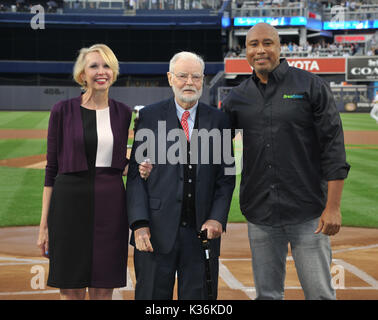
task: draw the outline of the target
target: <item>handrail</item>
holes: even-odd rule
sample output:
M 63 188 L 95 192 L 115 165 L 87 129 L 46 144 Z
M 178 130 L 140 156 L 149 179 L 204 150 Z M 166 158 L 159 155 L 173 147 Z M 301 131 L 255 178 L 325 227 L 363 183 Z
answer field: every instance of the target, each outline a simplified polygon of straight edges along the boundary
M 351 20 L 371 20 L 378 19 L 378 5 L 362 5 L 357 8 L 353 10 L 348 7 L 339 6 L 331 8 L 327 8 L 323 9 L 323 21 L 329 21 L 333 19 L 336 14 L 338 19 Z
M 238 8 L 233 8 L 232 13 L 232 17 L 244 17 L 248 16 L 259 17 L 267 16 L 271 17 L 294 16 L 307 16 L 307 8 L 301 3 L 296 3 L 295 5 L 291 6 L 282 7 L 265 5 L 264 7 L 249 7 L 249 6 Z

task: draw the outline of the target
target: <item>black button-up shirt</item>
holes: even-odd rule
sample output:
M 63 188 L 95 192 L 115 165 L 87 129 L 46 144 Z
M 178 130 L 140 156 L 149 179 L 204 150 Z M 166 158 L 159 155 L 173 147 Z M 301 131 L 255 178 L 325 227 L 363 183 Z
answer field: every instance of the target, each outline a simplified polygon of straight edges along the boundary
M 284 58 L 278 67 L 270 73 L 266 88 L 260 86 L 258 78 L 254 74 L 232 90 L 222 103 L 223 110 L 229 114 L 233 129 L 243 129 L 243 165 L 240 189 L 240 209 L 251 223 L 275 226 L 301 223 L 320 216 L 326 204 L 327 190 L 327 181 L 346 178 L 350 167 L 346 161 L 344 142 L 341 120 L 328 84 L 318 76 L 288 65 Z

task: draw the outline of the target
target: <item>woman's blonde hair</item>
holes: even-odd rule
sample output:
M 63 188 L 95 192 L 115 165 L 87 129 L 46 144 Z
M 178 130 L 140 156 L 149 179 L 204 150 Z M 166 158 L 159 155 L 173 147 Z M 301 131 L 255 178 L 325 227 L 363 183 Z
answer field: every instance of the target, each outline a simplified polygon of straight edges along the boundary
M 81 75 L 84 71 L 86 63 L 86 54 L 93 52 L 98 52 L 111 69 L 113 72 L 113 80 L 112 85 L 116 80 L 119 73 L 119 64 L 117 59 L 115 55 L 111 49 L 107 45 L 103 44 L 95 44 L 88 48 L 82 48 L 80 51 L 77 59 L 74 66 L 73 73 L 74 80 L 85 90 L 87 89 L 85 81 L 82 80 Z

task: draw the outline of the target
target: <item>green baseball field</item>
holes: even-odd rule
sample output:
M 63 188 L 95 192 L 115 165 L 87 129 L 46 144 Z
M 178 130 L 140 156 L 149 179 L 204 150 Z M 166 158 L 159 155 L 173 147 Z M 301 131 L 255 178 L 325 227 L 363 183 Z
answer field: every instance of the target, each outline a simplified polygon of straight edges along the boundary
M 44 171 L 46 148 L 46 131 L 50 112 L 14 112 L 2 111 L 0 115 L 0 227 L 11 226 L 30 226 L 39 224 L 44 180 Z M 342 201 L 343 226 L 349 226 L 378 228 L 378 124 L 367 114 L 341 114 L 345 135 L 347 159 L 351 166 L 351 170 L 345 184 Z M 229 222 L 245 222 L 244 218 L 240 212 L 238 203 L 240 175 L 238 175 L 229 217 Z M 130 139 L 129 144 L 133 143 Z

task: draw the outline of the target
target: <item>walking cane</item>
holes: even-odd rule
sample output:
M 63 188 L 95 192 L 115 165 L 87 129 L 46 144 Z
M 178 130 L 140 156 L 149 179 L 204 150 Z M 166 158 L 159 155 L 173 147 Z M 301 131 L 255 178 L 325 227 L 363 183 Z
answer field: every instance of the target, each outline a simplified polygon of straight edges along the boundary
M 215 300 L 213 295 L 212 280 L 211 276 L 210 259 L 210 243 L 208 238 L 207 237 L 207 229 L 204 229 L 198 233 L 198 236 L 201 242 L 201 245 L 204 252 L 205 262 L 206 283 L 208 295 L 208 300 Z

